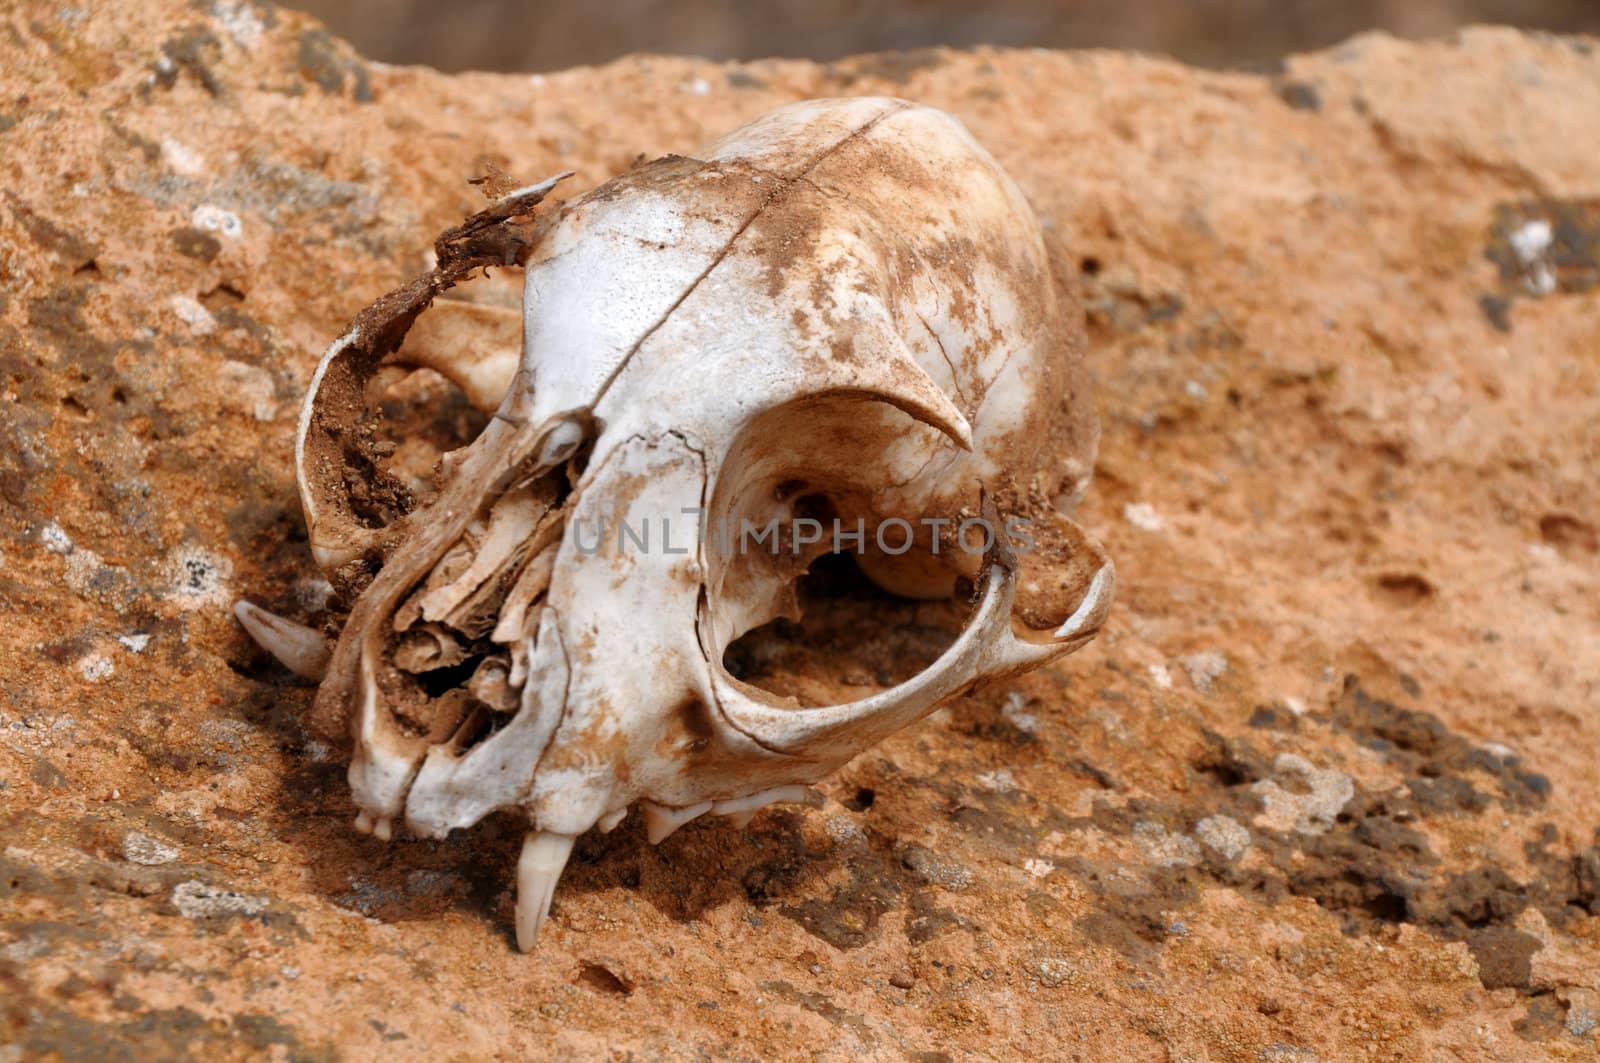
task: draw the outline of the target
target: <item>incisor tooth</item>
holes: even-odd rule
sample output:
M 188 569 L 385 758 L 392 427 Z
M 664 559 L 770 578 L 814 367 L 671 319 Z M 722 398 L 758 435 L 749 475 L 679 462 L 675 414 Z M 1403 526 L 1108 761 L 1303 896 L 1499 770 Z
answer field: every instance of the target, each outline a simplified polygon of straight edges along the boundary
M 355 830 L 364 835 L 370 835 L 373 830 L 373 822 L 370 814 L 365 811 L 360 811 L 356 817 L 353 824 Z
M 257 643 L 291 671 L 304 678 L 321 681 L 325 676 L 330 656 L 330 648 L 326 639 L 315 630 L 280 617 L 242 599 L 234 605 L 234 615 Z
M 527 953 L 535 947 L 547 918 L 555 887 L 569 857 L 574 843 L 574 836 L 535 831 L 526 835 L 517 868 L 516 937 L 519 950 Z

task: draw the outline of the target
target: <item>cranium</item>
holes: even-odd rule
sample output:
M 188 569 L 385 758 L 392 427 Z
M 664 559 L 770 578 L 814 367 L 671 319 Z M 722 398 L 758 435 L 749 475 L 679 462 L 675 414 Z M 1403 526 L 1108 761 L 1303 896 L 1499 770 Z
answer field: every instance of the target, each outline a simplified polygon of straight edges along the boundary
M 642 806 L 652 843 L 706 811 L 745 819 L 770 801 L 808 800 L 810 783 L 978 682 L 1030 669 L 1083 646 L 1100 627 L 1112 597 L 1112 565 L 1068 515 L 1087 486 L 1097 437 L 1077 305 L 1054 282 L 1039 225 L 1016 186 L 952 116 L 896 99 L 855 98 L 790 105 L 733 132 L 695 156 L 651 161 L 546 214 L 534 209 L 554 182 L 515 191 L 438 242 L 439 267 L 369 308 L 321 360 L 302 410 L 295 457 L 314 559 L 353 606 L 337 643 L 243 602 L 236 612 L 255 638 L 297 672 L 320 679 L 312 724 L 354 736 L 349 776 L 361 829 L 389 839 L 397 818 L 415 835 L 441 837 L 501 809 L 518 809 L 531 823 L 518 868 L 517 943 L 533 947 L 575 836 Z M 826 704 L 816 683 L 762 683 L 730 671 L 734 643 L 800 611 L 799 580 L 822 555 L 842 552 L 888 596 L 952 605 L 959 632 L 927 666 L 866 696 Z M 393 379 L 422 366 L 443 374 L 492 417 L 472 443 L 443 455 L 430 496 L 413 500 L 386 469 L 369 410 Z M 525 265 L 521 315 L 467 302 L 431 299 L 484 265 Z

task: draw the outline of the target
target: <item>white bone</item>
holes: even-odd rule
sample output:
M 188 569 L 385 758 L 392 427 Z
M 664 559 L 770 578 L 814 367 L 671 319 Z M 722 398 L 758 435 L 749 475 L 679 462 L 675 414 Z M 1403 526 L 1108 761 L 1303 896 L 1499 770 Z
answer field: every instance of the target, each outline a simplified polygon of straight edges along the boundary
M 583 440 L 583 427 L 575 420 L 568 419 L 557 423 L 547 436 L 540 452 L 540 464 L 547 467 L 558 465 L 570 459 Z
M 531 951 L 536 945 L 548 915 L 556 885 L 570 855 L 575 840 L 573 836 L 536 831 L 526 835 L 517 865 L 516 936 L 518 948 L 524 952 Z
M 576 171 L 566 170 L 535 184 L 520 187 L 499 197 L 498 202 L 502 203 L 512 200 L 532 197 L 537 195 L 541 196 L 549 191 L 559 182 L 574 175 Z
M 779 787 L 738 798 L 714 801 L 712 812 L 728 817 L 732 824 L 741 829 L 747 826 L 757 812 L 771 804 L 781 802 L 801 803 L 817 807 L 821 805 L 821 798 L 807 786 L 793 785 Z
M 431 311 L 419 318 L 393 359 L 396 364 L 433 369 L 458 386 L 472 405 L 485 412 L 494 411 L 510 387 L 520 362 L 522 316 L 517 310 L 453 300 L 440 300 Z
M 331 651 L 328 641 L 315 630 L 280 617 L 243 599 L 234 604 L 234 615 L 257 643 L 293 673 L 304 678 L 321 681 L 326 672 Z
M 403 670 L 415 674 L 454 666 L 465 660 L 465 652 L 457 639 L 440 624 L 423 624 L 413 627 L 397 645 L 393 656 L 394 664 Z
M 530 624 L 528 613 L 534 602 L 547 591 L 557 558 L 557 543 L 552 542 L 526 562 L 503 606 L 498 623 L 491 636 L 493 641 L 501 643 L 515 643 L 521 640 L 529 627 L 537 624 Z M 521 684 L 520 673 L 515 673 L 519 677 L 513 679 L 513 684 Z
M 549 509 L 548 502 L 534 490 L 524 489 L 507 494 L 496 503 L 491 513 L 490 523 L 475 556 L 465 572 L 449 584 L 429 592 L 421 601 L 422 616 L 429 621 L 446 620 L 467 599 L 525 548 L 540 520 Z
M 513 689 L 509 679 L 511 665 L 508 655 L 498 654 L 483 659 L 467 683 L 467 689 L 476 698 L 498 712 L 511 712 L 520 707 L 519 691 Z
M 1086 633 L 1093 633 L 1099 629 L 1110 606 L 1115 584 L 1115 569 L 1109 562 L 1097 571 L 1082 601 L 1073 613 L 1054 633 L 1054 638 L 1059 641 L 1069 640 Z
M 529 646 L 534 676 L 522 691 L 522 707 L 504 728 L 464 753 L 444 745 L 432 747 L 410 785 L 405 807 L 407 828 L 421 837 L 443 838 L 453 829 L 470 826 L 497 808 L 514 806 L 531 788 L 540 751 L 544 750 L 562 713 L 561 694 L 569 681 L 566 660 L 554 613 L 546 612 L 536 645 Z

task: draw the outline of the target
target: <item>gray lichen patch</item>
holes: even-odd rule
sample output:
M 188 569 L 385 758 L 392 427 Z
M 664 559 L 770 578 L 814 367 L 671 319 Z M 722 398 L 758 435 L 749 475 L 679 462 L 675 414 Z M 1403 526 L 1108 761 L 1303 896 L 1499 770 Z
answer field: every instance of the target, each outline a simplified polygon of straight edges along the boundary
M 1515 299 L 1588 292 L 1600 284 L 1600 199 L 1542 199 L 1501 203 L 1495 207 L 1483 255 L 1496 267 L 1501 285 L 1500 293 L 1482 295 L 1479 303 L 1496 326 L 1508 332 L 1511 326 L 1511 306 Z

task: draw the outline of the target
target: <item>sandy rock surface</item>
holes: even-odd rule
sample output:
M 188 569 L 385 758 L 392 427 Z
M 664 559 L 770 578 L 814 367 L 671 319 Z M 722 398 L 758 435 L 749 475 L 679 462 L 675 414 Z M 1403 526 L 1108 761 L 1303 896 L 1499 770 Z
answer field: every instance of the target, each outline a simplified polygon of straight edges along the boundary
M 1600 58 L 1594 42 L 1481 30 L 1425 46 L 1370 35 L 1266 74 L 1205 73 L 1131 54 L 992 51 L 725 65 L 641 57 L 544 77 L 446 75 L 371 65 L 305 18 L 259 4 L 151 2 L 82 9 L 27 2 L 0 14 L 0 929 L 0 1059 L 709 1058 L 1203 1060 L 1594 1060 L 1600 1018 L 1600 199 Z M 826 808 L 765 811 L 745 832 L 705 819 L 651 848 L 638 821 L 579 843 L 538 953 L 517 955 L 509 938 L 517 823 L 497 819 L 447 841 L 382 843 L 353 834 L 341 759 L 299 724 L 313 691 L 257 652 L 227 612 L 237 595 L 317 623 L 332 605 L 307 553 L 290 467 L 294 415 L 319 352 L 361 306 L 419 269 L 434 233 L 482 203 L 466 179 L 493 163 L 528 179 L 575 168 L 568 194 L 604 180 L 642 153 L 681 152 L 787 100 L 891 92 L 953 110 L 1012 172 L 1047 223 L 1089 309 L 1105 436 L 1085 519 L 1118 560 L 1121 598 L 1106 633 L 1062 665 L 964 700 L 864 756 L 824 784 Z

